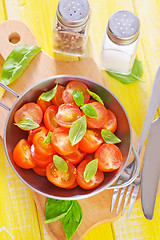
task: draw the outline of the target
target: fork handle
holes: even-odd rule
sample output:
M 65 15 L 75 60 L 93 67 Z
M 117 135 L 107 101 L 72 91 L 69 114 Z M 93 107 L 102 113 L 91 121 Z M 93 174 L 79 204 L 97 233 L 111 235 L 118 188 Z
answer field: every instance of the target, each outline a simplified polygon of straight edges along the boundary
M 132 145 L 132 149 L 135 159 L 135 164 L 134 166 L 133 175 L 131 175 L 131 176 L 127 181 L 120 184 L 118 184 L 112 185 L 106 188 L 107 189 L 112 189 L 125 187 L 131 184 L 136 178 L 139 172 L 140 168 L 140 164 L 139 157 L 133 146 Z

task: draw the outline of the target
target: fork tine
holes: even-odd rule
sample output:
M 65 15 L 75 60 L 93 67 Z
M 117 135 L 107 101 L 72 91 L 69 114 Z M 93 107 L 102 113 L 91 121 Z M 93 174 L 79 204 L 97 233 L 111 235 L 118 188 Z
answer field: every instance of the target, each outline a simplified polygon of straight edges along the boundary
M 116 213 L 117 215 L 119 210 L 124 194 L 126 189 L 126 187 L 123 187 L 121 190 L 120 196 L 119 199 L 117 208 Z
M 122 217 L 125 211 L 125 209 L 127 205 L 130 194 L 131 190 L 133 185 L 132 184 L 128 186 L 128 189 L 126 195 L 124 204 L 122 214 Z
M 115 188 L 113 192 L 112 201 L 111 206 L 111 210 L 110 211 L 112 212 L 117 198 L 118 194 L 120 189 L 119 188 Z M 121 180 L 116 180 L 118 181 L 115 183 L 119 184 L 123 182 Z
M 135 185 L 133 190 L 130 203 L 129 208 L 128 214 L 127 217 L 128 219 L 130 214 L 136 199 L 139 191 L 140 185 Z

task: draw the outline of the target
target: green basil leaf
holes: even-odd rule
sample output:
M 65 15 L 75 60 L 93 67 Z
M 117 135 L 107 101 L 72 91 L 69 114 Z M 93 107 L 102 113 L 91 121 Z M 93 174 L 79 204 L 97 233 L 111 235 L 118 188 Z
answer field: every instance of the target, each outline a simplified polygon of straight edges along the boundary
M 62 172 L 67 172 L 68 168 L 68 166 L 65 160 L 57 155 L 54 155 L 53 157 L 53 161 L 57 169 L 61 171 Z
M 48 198 L 46 204 L 45 215 L 45 219 L 44 223 L 48 223 L 53 222 L 64 217 L 71 208 L 73 204 L 72 201 L 68 200 L 67 201 L 65 200 L 59 200 Z
M 106 129 L 102 129 L 101 131 L 101 135 L 104 141 L 107 143 L 115 144 L 121 142 L 121 140 L 114 134 L 110 131 Z
M 20 46 L 14 49 L 7 58 L 4 63 L 1 76 L 1 82 L 6 85 L 8 85 L 18 78 L 22 73 L 28 65 L 30 62 L 41 49 L 41 48 L 37 46 L 33 46 L 23 45 L 24 46 Z
M 67 213 L 61 220 L 66 236 L 66 240 L 71 240 L 71 239 L 79 226 L 81 224 L 83 215 L 81 207 L 78 202 L 79 201 L 72 201 L 73 204 L 69 211 Z
M 98 117 L 96 109 L 92 106 L 88 104 L 86 104 L 82 106 L 81 109 L 83 110 L 84 114 L 92 118 L 97 118 Z
M 54 88 L 47 92 L 45 92 L 40 95 L 40 99 L 41 99 L 48 102 L 52 100 L 55 95 L 57 90 L 57 85 L 59 84 L 56 84 L 56 86 Z
M 142 76 L 143 72 L 143 67 L 141 61 L 140 61 L 136 59 L 135 59 L 133 67 L 131 73 L 127 75 L 123 74 L 119 74 L 114 72 L 108 71 L 107 72 L 110 76 L 118 80 L 122 83 L 125 84 L 129 84 L 135 82 L 139 80 L 139 81 L 143 81 L 139 78 Z
M 25 130 L 29 130 L 27 131 L 35 129 L 39 127 L 39 124 L 34 121 L 31 119 L 28 118 L 24 120 L 17 123 L 14 123 L 15 125 L 19 127 L 19 128 Z
M 71 143 L 72 146 L 79 142 L 85 134 L 86 133 L 87 125 L 86 120 L 86 116 L 84 115 L 73 123 L 69 131 L 69 139 Z
M 88 89 L 87 90 L 92 97 L 97 101 L 104 105 L 104 104 L 102 100 L 97 94 L 93 92 Z
M 77 106 L 81 106 L 84 105 L 84 98 L 83 94 L 79 91 L 78 90 L 74 90 L 72 94 L 74 100 Z
M 45 138 L 44 142 L 47 146 L 50 142 L 51 144 L 51 137 L 52 133 L 53 132 L 49 131 L 46 138 Z
M 86 182 L 89 182 L 95 175 L 97 171 L 98 165 L 98 159 L 95 159 L 91 161 L 86 165 L 84 173 L 84 178 Z

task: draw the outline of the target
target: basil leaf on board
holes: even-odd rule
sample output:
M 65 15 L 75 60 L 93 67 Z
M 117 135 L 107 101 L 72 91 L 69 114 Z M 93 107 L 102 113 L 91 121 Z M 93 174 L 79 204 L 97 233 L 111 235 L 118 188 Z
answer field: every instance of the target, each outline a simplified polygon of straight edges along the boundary
M 121 141 L 115 134 L 110 131 L 106 129 L 102 129 L 101 131 L 101 135 L 104 141 L 107 143 L 115 144 L 121 142 Z
M 86 121 L 86 117 L 85 115 L 75 121 L 72 125 L 69 131 L 69 139 L 71 143 L 72 146 L 79 142 L 85 134 L 86 133 L 87 125 Z
M 86 165 L 84 173 L 84 178 L 86 182 L 89 182 L 95 175 L 97 171 L 98 165 L 98 159 L 95 159 L 91 161 Z
M 36 46 L 22 45 L 24 46 L 19 46 L 12 51 L 5 61 L 3 67 L 1 77 L 1 82 L 6 85 L 8 85 L 18 78 L 29 64 L 30 62 L 41 49 L 40 47 Z
M 47 101 L 48 102 L 52 100 L 56 93 L 58 84 L 56 84 L 56 86 L 54 88 L 47 92 L 45 92 L 40 95 L 40 99 L 44 100 L 42 101 Z
M 34 121 L 31 119 L 28 118 L 24 120 L 17 123 L 14 123 L 14 125 L 18 126 L 20 129 L 27 130 L 27 131 L 35 129 L 39 127 L 39 124 Z
M 49 131 L 46 138 L 45 138 L 44 142 L 47 146 L 50 142 L 51 144 L 51 137 L 52 133 L 53 132 Z
M 102 100 L 97 94 L 93 92 L 88 89 L 87 90 L 92 97 L 97 101 L 104 105 L 104 104 Z
M 48 223 L 53 222 L 59 219 L 64 217 L 71 208 L 73 204 L 72 201 L 68 200 L 67 201 L 65 200 L 59 200 L 48 198 L 46 204 L 45 215 L 45 219 L 44 223 Z
M 81 207 L 78 202 L 78 201 L 74 200 L 76 201 L 72 201 L 73 204 L 69 211 L 67 213 L 61 220 L 66 236 L 66 240 L 71 240 L 71 239 L 79 226 L 81 224 L 83 215 Z
M 110 76 L 120 81 L 121 83 L 126 84 L 134 83 L 134 82 L 138 81 L 138 80 L 143 82 L 144 81 L 139 78 L 142 76 L 143 72 L 143 67 L 141 61 L 140 61 L 137 59 L 135 59 L 133 67 L 131 73 L 127 75 L 123 74 L 121 74 L 109 71 L 106 71 L 109 75 Z
M 92 118 L 97 118 L 98 117 L 96 109 L 92 106 L 88 104 L 86 104 L 82 106 L 81 109 L 83 110 L 84 114 Z
M 79 91 L 78 90 L 74 90 L 72 94 L 74 100 L 77 106 L 81 106 L 84 105 L 84 98 L 83 94 Z
M 53 161 L 57 169 L 61 171 L 62 172 L 67 172 L 68 168 L 68 166 L 65 160 L 57 155 L 54 155 L 53 157 Z

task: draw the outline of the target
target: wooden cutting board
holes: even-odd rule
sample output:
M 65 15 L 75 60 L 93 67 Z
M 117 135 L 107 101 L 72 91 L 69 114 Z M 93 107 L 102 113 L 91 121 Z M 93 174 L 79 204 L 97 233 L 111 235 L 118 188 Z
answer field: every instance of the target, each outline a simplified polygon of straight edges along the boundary
M 74 62 L 70 62 L 62 61 L 54 59 L 41 50 L 37 55 L 30 63 L 24 72 L 15 82 L 9 86 L 20 95 L 29 87 L 35 83 L 45 78 L 55 75 L 70 74 L 75 75 L 79 75 L 87 77 L 95 80 L 101 83 L 106 86 L 106 82 L 104 82 L 100 71 L 93 60 L 94 59 L 87 58 Z M 81 225 L 75 234 L 73 238 L 74 240 L 78 240 L 82 239 L 87 233 L 92 228 L 99 224 L 106 222 L 113 222 L 121 216 L 122 206 L 121 207 L 118 216 L 115 212 L 115 208 L 111 214 L 110 209 L 113 190 L 106 190 L 101 193 L 95 196 L 79 201 L 83 211 L 83 220 Z M 20 45 L 38 45 L 34 36 L 30 29 L 26 26 L 23 22 L 15 20 L 9 20 L 0 24 L 0 31 L 1 35 L 0 42 L 0 60 L 3 62 L 14 48 Z M 65 239 L 65 234 L 62 226 L 60 221 L 53 222 L 55 223 L 46 224 L 46 228 L 48 232 L 52 239 L 63 240 Z M 43 222 L 44 221 L 45 205 L 47 198 L 32 191 L 33 196 L 39 210 Z M 8 112 L 8 111 L 0 107 L 0 135 L 3 137 L 4 126 Z M 15 100 L 14 96 L 7 92 L 6 92 L 1 100 L 10 107 L 12 106 Z M 136 134 L 134 132 L 133 137 L 133 142 L 137 143 L 138 141 Z M 143 152 L 141 156 L 143 159 Z

